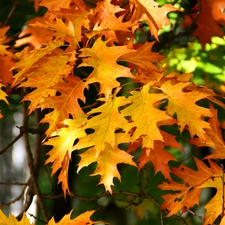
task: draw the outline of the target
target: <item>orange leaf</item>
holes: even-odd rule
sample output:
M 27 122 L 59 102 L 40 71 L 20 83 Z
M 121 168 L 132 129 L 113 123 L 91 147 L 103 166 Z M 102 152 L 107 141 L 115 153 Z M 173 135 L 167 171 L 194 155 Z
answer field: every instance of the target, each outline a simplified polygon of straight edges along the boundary
M 29 69 L 33 70 L 32 69 L 32 67 L 43 57 L 50 53 L 54 50 L 61 46 L 63 46 L 64 42 L 63 40 L 57 39 L 56 40 L 50 41 L 46 46 L 46 47 L 41 48 L 30 51 L 27 55 L 18 62 L 15 64 L 14 69 L 19 71 L 14 77 L 15 79 L 12 85 L 14 87 L 22 82 L 27 76 L 27 74 L 25 73 L 29 72 Z
M 60 221 L 56 223 L 53 218 L 49 221 L 47 225 L 77 225 L 100 224 L 105 224 L 105 223 L 101 221 L 97 221 L 95 222 L 90 219 L 90 218 L 95 211 L 93 210 L 91 211 L 87 211 L 81 214 L 75 218 L 73 219 L 70 218 L 72 212 L 71 212 L 63 217 Z
M 134 25 L 131 21 L 123 22 L 123 17 L 125 16 L 119 16 L 118 18 L 118 13 L 125 10 L 121 8 L 118 6 L 111 4 L 111 0 L 103 0 L 105 1 L 98 2 L 96 7 L 93 11 L 93 15 L 90 16 L 90 22 L 94 24 L 93 31 L 97 31 L 101 32 L 104 30 L 109 30 L 116 31 L 120 30 L 124 32 L 131 32 L 127 29 Z
M 225 25 L 225 16 L 223 12 L 223 10 L 225 6 L 225 4 L 223 0 L 213 0 L 215 1 L 207 0 L 202 0 L 201 3 L 201 9 L 199 9 L 197 3 L 193 8 L 193 12 L 195 12 L 191 14 L 191 16 L 194 20 L 197 16 L 197 11 L 201 10 L 197 21 L 197 27 L 193 33 L 192 34 L 193 36 L 197 36 L 201 44 L 204 45 L 211 42 L 211 38 L 212 36 L 216 36 L 223 37 L 224 33 L 218 24 Z M 192 21 L 190 18 L 186 17 L 184 23 L 184 25 L 188 25 L 189 27 L 192 23 Z
M 13 78 L 13 74 L 11 70 L 10 70 L 14 65 L 15 64 L 12 57 L 7 55 L 3 56 L 0 55 L 0 82 L 5 85 L 10 83 L 11 81 L 12 83 Z
M 100 94 L 104 94 L 107 101 L 112 91 L 112 89 L 120 86 L 120 83 L 116 79 L 120 77 L 128 77 L 133 78 L 133 76 L 129 69 L 116 63 L 120 56 L 133 51 L 124 46 L 117 46 L 107 47 L 107 42 L 103 42 L 99 37 L 95 42 L 92 48 L 82 48 L 79 57 L 81 57 L 83 61 L 80 66 L 90 66 L 94 68 L 94 71 L 88 76 L 86 80 L 86 84 L 96 83 L 94 82 L 100 83 Z
M 35 48 L 40 48 L 45 44 L 53 39 L 53 31 L 50 31 L 46 29 L 44 29 L 40 27 L 31 27 L 31 24 L 37 22 L 37 21 L 41 21 L 45 20 L 41 17 L 36 17 L 28 22 L 27 25 L 22 31 L 19 36 L 20 39 L 17 39 L 15 45 L 13 46 L 18 47 L 28 44 L 34 47 Z
M 209 119 L 209 123 L 210 123 L 212 129 L 205 129 L 206 133 L 206 140 L 204 141 L 198 138 L 195 138 L 189 142 L 192 144 L 194 144 L 198 146 L 199 147 L 208 146 L 206 147 L 210 147 L 215 150 L 214 151 L 213 153 L 205 157 L 205 159 L 224 159 L 225 157 L 224 150 L 225 152 L 225 143 L 223 139 L 221 131 L 220 124 L 218 120 L 217 110 L 214 109 L 212 105 L 210 105 L 210 108 L 213 116 Z
M 8 55 L 12 57 L 13 57 L 13 55 L 10 51 L 6 50 L 9 46 L 5 45 L 5 42 L 6 44 L 9 40 L 5 37 L 7 36 L 5 35 L 9 28 L 9 25 L 8 27 L 0 28 L 0 55 Z
M 40 0 L 39 6 L 43 6 L 47 8 L 48 8 L 49 11 L 56 11 L 61 9 L 59 8 L 69 8 L 70 5 L 73 0 Z M 75 0 L 78 1 L 80 0 Z
M 154 37 L 159 41 L 158 36 L 158 32 L 162 27 L 163 25 L 167 25 L 171 24 L 170 20 L 166 17 L 169 12 L 176 11 L 180 10 L 176 8 L 171 4 L 165 4 L 161 7 L 158 7 L 158 3 L 153 0 L 133 0 L 135 7 L 134 15 L 131 20 L 136 20 L 141 21 L 146 20 L 149 26 L 151 32 Z
M 6 102 L 8 105 L 9 103 L 7 99 L 6 100 L 7 94 L 3 91 L 1 89 L 4 85 L 3 86 L 0 82 L 0 100 L 2 100 Z
M 222 181 L 222 169 L 213 161 L 209 160 L 210 167 L 207 167 L 204 162 L 195 158 L 195 162 L 197 167 L 197 171 L 183 165 L 178 168 L 171 169 L 176 176 L 183 180 L 183 183 L 178 183 L 172 180 L 168 183 L 164 182 L 158 186 L 163 190 L 169 190 L 176 191 L 172 194 L 167 194 L 162 196 L 165 200 L 161 207 L 169 210 L 168 216 L 175 214 L 180 210 L 182 210 L 184 207 L 189 208 L 193 207 L 195 204 L 199 204 L 199 199 L 201 192 L 202 188 L 210 187 L 214 187 L 218 189 L 217 195 L 204 207 L 208 210 L 205 215 L 204 225 L 208 224 L 212 224 L 217 217 L 221 213 L 222 207 L 222 183 L 225 181 Z
M 163 143 L 159 141 L 155 141 L 154 149 L 151 150 L 149 154 L 148 154 L 146 149 L 142 149 L 142 151 L 141 155 L 138 160 L 139 164 L 138 167 L 139 171 L 146 163 L 150 161 L 153 163 L 155 174 L 159 172 L 163 172 L 161 173 L 165 176 L 163 177 L 170 179 L 170 175 L 171 171 L 169 166 L 168 163 L 170 160 L 176 161 L 176 158 L 170 153 L 164 149 L 164 145 Z
M 26 81 L 19 85 L 21 87 L 28 87 L 36 89 L 29 93 L 23 98 L 23 101 L 31 101 L 29 108 L 29 114 L 41 105 L 40 104 L 44 102 L 44 98 L 51 96 L 55 96 L 57 90 L 54 89 L 54 85 L 58 83 L 64 83 L 63 78 L 66 78 L 71 72 L 73 68 L 73 62 L 70 62 L 70 56 L 72 57 L 73 54 L 64 51 L 60 49 L 57 49 L 37 61 L 23 76 L 26 76 Z
M 151 52 L 152 46 L 153 46 L 155 42 L 151 42 L 149 43 L 147 42 L 133 52 L 126 54 L 120 57 L 119 59 L 133 64 L 139 68 L 146 70 L 148 70 L 148 73 L 155 70 L 156 71 L 158 71 L 157 67 L 152 63 L 157 62 L 158 62 L 165 58 L 165 57 L 156 52 Z
M 66 78 L 65 82 L 56 84 L 52 87 L 50 88 L 55 90 L 56 91 L 60 92 L 60 96 L 51 96 L 44 98 L 44 102 L 40 103 L 39 107 L 44 108 L 51 108 L 54 110 L 53 111 L 47 114 L 41 122 L 44 123 L 49 123 L 49 128 L 46 132 L 47 136 L 51 135 L 52 132 L 56 131 L 59 126 L 59 124 L 63 122 L 65 120 L 63 119 L 68 119 L 70 115 L 74 117 L 75 119 L 77 114 L 82 114 L 83 112 L 79 104 L 78 99 L 85 101 L 84 92 L 84 82 L 79 78 L 71 75 Z

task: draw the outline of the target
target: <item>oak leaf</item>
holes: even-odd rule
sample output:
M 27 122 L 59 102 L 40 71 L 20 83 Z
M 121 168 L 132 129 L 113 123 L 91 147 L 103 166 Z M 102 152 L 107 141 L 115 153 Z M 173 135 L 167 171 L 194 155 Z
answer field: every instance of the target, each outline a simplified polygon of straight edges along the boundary
M 87 114 L 89 118 L 87 122 L 84 127 L 84 129 L 93 129 L 94 131 L 93 133 L 89 134 L 85 137 L 80 139 L 79 143 L 77 143 L 77 148 L 85 148 L 95 146 L 96 152 L 95 158 L 99 153 L 105 149 L 106 145 L 110 144 L 113 149 L 117 141 L 118 133 L 122 137 L 128 142 L 129 135 L 128 135 L 123 132 L 119 132 L 119 130 L 124 128 L 127 123 L 127 121 L 119 111 L 119 107 L 126 105 L 129 101 L 126 100 L 125 97 L 111 97 L 105 103 L 98 107 L 93 109 L 89 112 Z M 103 100 L 102 98 L 98 100 Z
M 36 89 L 29 93 L 23 98 L 23 101 L 30 101 L 30 104 L 28 108 L 30 113 L 40 106 L 40 104 L 44 102 L 44 98 L 56 95 L 57 90 L 52 88 L 58 83 L 64 83 L 63 77 L 64 79 L 72 72 L 74 62 L 71 62 L 70 59 L 73 55 L 60 49 L 57 49 L 52 52 L 38 60 L 23 76 L 27 77 L 25 81 L 18 86 L 21 87 L 28 87 Z
M 130 71 L 130 69 L 117 63 L 118 59 L 123 55 L 133 51 L 124 46 L 117 46 L 107 47 L 107 43 L 98 38 L 94 44 L 91 48 L 82 48 L 79 56 L 83 61 L 80 65 L 80 67 L 85 66 L 90 66 L 94 68 L 93 72 L 86 78 L 86 85 L 93 83 L 100 83 L 100 89 L 99 94 L 104 94 L 107 100 L 112 91 L 112 89 L 120 86 L 120 84 L 117 80 L 117 78 L 122 77 L 126 77 L 133 78 L 133 74 Z
M 31 51 L 29 51 L 28 55 L 27 55 L 18 62 L 15 64 L 14 69 L 17 70 L 18 70 L 18 72 L 14 77 L 15 79 L 12 85 L 14 87 L 22 82 L 27 76 L 26 72 L 27 73 L 30 68 L 32 71 L 32 66 L 34 66 L 39 60 L 59 47 L 64 45 L 64 41 L 60 39 L 55 39 L 57 40 L 50 41 L 45 47 L 37 49 L 35 49 Z
M 119 179 L 120 181 L 120 176 L 119 172 L 117 168 L 117 164 L 121 163 L 125 163 L 134 166 L 136 166 L 135 162 L 132 159 L 133 157 L 125 151 L 121 150 L 115 145 L 115 147 L 110 146 L 112 145 L 106 144 L 104 150 L 99 153 L 97 157 L 96 158 L 96 154 L 97 148 L 93 147 L 85 151 L 84 153 L 80 154 L 81 159 L 78 165 L 78 172 L 84 167 L 94 162 L 97 162 L 97 166 L 93 174 L 90 175 L 99 175 L 101 176 L 99 184 L 103 184 L 105 187 L 106 191 L 112 192 L 111 186 L 113 185 L 113 179 L 114 177 Z
M 182 183 L 178 183 L 172 180 L 168 183 L 164 182 L 158 186 L 163 190 L 170 190 L 175 193 L 166 194 L 162 196 L 165 200 L 163 204 L 161 205 L 162 209 L 168 209 L 169 212 L 167 216 L 171 216 L 186 207 L 188 209 L 199 203 L 199 199 L 201 192 L 202 188 L 213 187 L 217 189 L 217 193 L 210 201 L 205 207 L 207 211 L 206 212 L 204 221 L 204 225 L 208 224 L 212 224 L 215 220 L 222 212 L 222 204 L 221 200 L 224 192 L 222 189 L 224 180 L 222 180 L 223 174 L 222 170 L 214 161 L 208 160 L 210 167 L 206 166 L 203 161 L 199 160 L 195 157 L 195 162 L 197 167 L 197 171 L 183 165 L 178 168 L 172 169 L 172 172 L 178 177 L 184 181 Z
M 171 23 L 167 16 L 168 13 L 174 11 L 178 11 L 179 9 L 174 7 L 172 4 L 165 4 L 161 7 L 158 6 L 159 4 L 153 0 L 134 0 L 132 1 L 135 6 L 134 10 L 134 14 L 131 20 L 136 20 L 141 21 L 146 20 L 149 26 L 152 35 L 159 41 L 158 36 L 158 32 L 162 27 L 163 25 L 167 25 L 171 24 Z
M 57 91 L 61 94 L 60 95 L 45 97 L 43 102 L 39 104 L 40 109 L 41 108 L 51 108 L 54 110 L 53 111 L 47 114 L 41 122 L 44 123 L 49 123 L 49 127 L 47 131 L 46 130 L 46 135 L 48 136 L 52 134 L 52 132 L 56 131 L 59 126 L 59 124 L 63 122 L 65 118 L 66 119 L 67 119 L 71 116 L 75 119 L 77 114 L 83 114 L 83 111 L 79 104 L 78 99 L 83 100 L 81 101 L 85 102 L 84 91 L 85 85 L 83 81 L 78 77 L 77 77 L 70 75 L 61 83 L 58 83 L 50 88 L 56 91 Z
M 213 116 L 210 118 L 208 122 L 209 122 L 212 129 L 205 129 L 206 133 L 206 140 L 204 141 L 198 138 L 193 138 L 195 139 L 191 140 L 190 141 L 191 144 L 195 144 L 197 147 L 201 147 L 205 146 L 210 147 L 215 151 L 209 155 L 204 158 L 207 159 L 224 159 L 225 157 L 224 150 L 225 152 L 225 144 L 222 135 L 220 124 L 218 120 L 217 110 L 212 107 L 214 106 L 210 105 L 210 108 Z
M 7 99 L 6 100 L 7 94 L 1 89 L 4 85 L 3 86 L 0 82 L 0 102 L 2 100 L 8 104 L 9 106 L 9 103 Z M 1 109 L 0 112 L 0 119 L 3 117 L 1 113 Z
M 146 43 L 142 45 L 133 52 L 126 54 L 120 57 L 119 59 L 133 64 L 137 67 L 136 69 L 142 68 L 140 69 L 147 70 L 149 74 L 152 71 L 158 71 L 158 68 L 153 63 L 159 62 L 160 61 L 164 59 L 165 57 L 161 55 L 157 52 L 152 52 L 151 49 L 155 42 L 146 42 Z
M 39 6 L 43 6 L 47 8 L 48 8 L 49 11 L 56 11 L 61 9 L 59 8 L 69 8 L 71 3 L 74 0 L 42 0 L 39 2 Z M 75 0 L 78 1 L 80 0 Z
M 13 78 L 13 74 L 11 69 L 15 64 L 15 62 L 14 62 L 12 57 L 7 55 L 2 56 L 1 54 L 0 57 L 0 82 L 5 85 L 6 85 L 12 82 Z
M 120 7 L 113 4 L 112 4 L 110 0 L 103 0 L 105 1 L 97 2 L 96 7 L 93 11 L 93 15 L 90 15 L 89 18 L 90 22 L 94 24 L 93 29 L 94 33 L 98 33 L 95 31 L 101 32 L 105 30 L 111 30 L 113 31 L 120 30 L 124 32 L 129 32 L 131 31 L 127 29 L 131 27 L 135 24 L 130 21 L 123 22 L 123 20 L 124 16 L 119 16 L 118 18 L 118 13 L 122 11 L 122 12 L 126 10 Z
M 4 216 L 4 214 L 0 208 L 0 224 L 7 225 L 34 225 L 33 223 L 31 224 L 28 219 L 25 213 L 24 213 L 22 218 L 19 222 L 16 218 L 16 217 L 11 214 L 10 214 L 8 218 L 5 214 Z
M 0 55 L 7 55 L 13 57 L 13 53 L 7 50 L 7 48 L 10 46 L 6 45 L 5 45 L 8 41 L 9 43 L 9 39 L 6 37 L 6 33 L 9 29 L 9 26 L 2 28 L 0 28 Z
M 34 47 L 35 48 L 40 48 L 45 44 L 53 39 L 53 31 L 48 30 L 40 27 L 33 27 L 30 25 L 38 21 L 39 22 L 45 20 L 41 17 L 37 17 L 29 21 L 18 37 L 20 38 L 16 40 L 14 47 L 19 47 L 28 44 Z
M 170 176 L 171 170 L 169 166 L 169 161 L 177 161 L 177 159 L 169 152 L 165 149 L 165 145 L 178 149 L 183 152 L 182 146 L 175 140 L 175 136 L 169 134 L 163 131 L 161 131 L 161 133 L 165 142 L 157 141 L 154 142 L 154 149 L 150 149 L 149 155 L 146 148 L 142 149 L 141 155 L 138 159 L 139 164 L 138 165 L 138 169 L 140 170 L 144 167 L 147 162 L 152 162 L 154 169 L 155 174 L 159 172 L 161 172 L 165 178 L 170 179 Z
M 54 218 L 52 217 L 46 225 L 79 225 L 96 224 L 100 224 L 98 223 L 104 224 L 108 224 L 101 221 L 92 221 L 90 218 L 95 211 L 96 210 L 91 210 L 93 211 L 87 211 L 81 214 L 75 218 L 71 219 L 70 216 L 71 218 L 72 211 L 68 214 L 63 217 L 59 222 L 55 222 Z M 24 213 L 22 218 L 19 222 L 11 213 L 7 218 L 2 211 L 1 209 L 0 211 L 0 223 L 6 225 L 35 225 L 32 223 L 30 223 L 25 213 Z
M 56 36 L 57 38 L 58 34 L 60 36 L 65 35 L 64 40 L 68 42 L 72 47 L 76 48 L 81 38 L 81 30 L 79 26 L 77 30 L 76 30 L 72 22 L 70 20 L 67 25 L 62 19 L 57 18 L 56 17 L 54 21 L 47 21 L 46 19 L 45 23 L 43 23 L 37 22 L 30 25 L 36 28 L 38 27 L 43 28 L 44 28 L 53 32 L 54 30 L 54 33 L 52 33 L 52 36 Z
M 209 90 L 201 89 L 201 88 L 190 91 L 185 91 L 186 87 L 192 83 L 188 82 L 181 82 L 174 84 L 170 81 L 164 82 L 160 88 L 167 97 L 168 99 L 168 105 L 166 111 L 170 115 L 172 116 L 176 113 L 178 124 L 181 133 L 187 125 L 192 138 L 196 135 L 203 140 L 205 140 L 205 130 L 206 128 L 210 129 L 210 126 L 208 122 L 204 121 L 204 117 L 211 117 L 212 115 L 209 109 L 200 106 L 195 103 L 202 99 L 212 96 L 214 93 Z
M 60 168 L 61 170 L 58 179 L 58 183 L 62 182 L 62 187 L 65 197 L 67 192 L 70 193 L 68 183 L 68 174 L 69 164 L 72 152 L 76 149 L 77 149 L 75 145 L 74 144 L 75 140 L 77 140 L 82 137 L 86 136 L 86 133 L 84 128 L 82 127 L 85 125 L 86 121 L 86 115 L 84 114 L 79 114 L 81 115 L 76 115 L 76 118 L 72 119 L 67 119 L 63 121 L 64 127 L 61 128 L 51 135 L 54 135 L 48 139 L 44 144 L 53 146 L 53 148 L 46 154 L 49 156 L 45 163 L 45 164 L 52 163 L 52 175 L 56 173 Z
M 150 83 L 143 86 L 141 91 L 136 91 L 130 92 L 133 94 L 128 99 L 133 102 L 131 104 L 121 111 L 122 115 L 125 117 L 129 116 L 131 118 L 130 122 L 125 125 L 124 128 L 125 131 L 128 132 L 135 128 L 135 130 L 132 135 L 132 140 L 135 141 L 140 137 L 141 137 L 143 141 L 142 146 L 143 148 L 152 149 L 154 148 L 154 141 L 158 140 L 163 142 L 163 136 L 161 135 L 159 127 L 160 125 L 173 124 L 175 121 L 171 116 L 167 115 L 165 111 L 158 109 L 157 106 L 161 104 L 161 101 L 165 99 L 164 95 L 160 93 L 149 93 L 150 87 Z

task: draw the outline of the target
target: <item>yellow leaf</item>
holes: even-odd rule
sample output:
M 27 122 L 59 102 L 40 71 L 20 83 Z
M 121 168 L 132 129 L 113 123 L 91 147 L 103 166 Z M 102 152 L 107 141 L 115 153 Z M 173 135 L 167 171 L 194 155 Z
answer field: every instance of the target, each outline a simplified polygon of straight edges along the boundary
M 131 73 L 129 68 L 122 66 L 117 63 L 118 58 L 123 55 L 133 51 L 124 46 L 117 46 L 107 47 L 107 42 L 103 42 L 99 37 L 95 42 L 92 48 L 82 48 L 79 57 L 81 57 L 83 61 L 80 66 L 90 66 L 94 68 L 93 72 L 88 76 L 86 80 L 86 84 L 96 83 L 94 82 L 100 83 L 100 89 L 99 93 L 105 95 L 106 100 L 108 100 L 113 88 L 119 87 L 120 83 L 116 79 L 120 77 L 125 77 L 134 78 L 133 74 Z
M 14 77 L 15 79 L 13 83 L 13 86 L 15 86 L 19 84 L 28 76 L 26 74 L 30 68 L 31 70 L 33 66 L 43 57 L 50 53 L 54 50 L 61 46 L 63 46 L 64 42 L 63 40 L 58 39 L 56 40 L 50 41 L 46 46 L 46 47 L 41 48 L 30 51 L 26 57 L 22 58 L 20 61 L 15 64 L 14 69 L 19 71 Z
M 116 145 L 113 149 L 108 143 L 105 147 L 104 151 L 101 151 L 97 157 L 96 156 L 96 149 L 97 148 L 93 147 L 85 151 L 84 153 L 80 154 L 81 159 L 78 165 L 78 172 L 84 167 L 94 162 L 97 162 L 97 166 L 96 169 L 92 175 L 99 175 L 101 176 L 99 184 L 103 184 L 105 187 L 106 191 L 112 192 L 111 186 L 113 185 L 113 181 L 114 177 L 119 179 L 120 181 L 120 176 L 119 172 L 117 168 L 117 164 L 122 163 L 128 164 L 131 165 L 136 166 L 136 165 L 132 159 L 134 157 L 122 150 L 120 150 Z
M 210 126 L 208 122 L 204 121 L 205 117 L 211 117 L 212 115 L 209 109 L 200 106 L 195 103 L 202 99 L 212 96 L 214 94 L 211 90 L 201 88 L 191 91 L 183 91 L 187 86 L 191 84 L 190 82 L 180 82 L 172 85 L 172 81 L 165 81 L 160 88 L 164 93 L 166 98 L 168 98 L 168 105 L 166 111 L 169 115 L 173 116 L 176 113 L 179 129 L 181 133 L 187 125 L 192 138 L 196 135 L 203 140 L 205 140 L 205 129 L 210 129 Z
M 56 131 L 57 129 L 64 120 L 69 118 L 70 114 L 75 119 L 77 114 L 82 114 L 83 112 L 79 104 L 78 99 L 85 101 L 84 93 L 84 89 L 85 83 L 79 78 L 71 75 L 66 78 L 65 82 L 56 84 L 52 87 L 50 89 L 60 92 L 60 96 L 50 96 L 43 99 L 45 100 L 41 103 L 39 105 L 40 108 L 51 108 L 54 110 L 53 111 L 47 114 L 41 122 L 44 123 L 44 122 L 49 123 L 49 128 L 46 132 L 47 137 L 48 136 L 52 134 L 52 132 Z
M 144 85 L 141 91 L 136 91 L 132 92 L 133 95 L 128 98 L 133 103 L 120 112 L 124 116 L 131 116 L 131 122 L 126 124 L 124 127 L 124 131 L 128 132 L 135 128 L 132 137 L 133 141 L 136 141 L 141 136 L 143 140 L 142 147 L 154 149 L 154 140 L 159 140 L 163 142 L 163 138 L 160 132 L 159 126 L 165 124 L 171 123 L 175 123 L 172 117 L 166 114 L 166 112 L 161 110 L 156 107 L 165 97 L 162 93 L 149 93 L 150 84 L 146 84 L 148 85 Z
M 0 100 L 1 100 L 5 101 L 8 105 L 9 103 L 7 99 L 6 100 L 7 94 L 3 91 L 1 89 L 3 86 L 0 82 Z
M 66 119 L 63 124 L 66 126 L 58 130 L 57 135 L 57 136 L 49 138 L 44 144 L 53 146 L 53 147 L 48 153 L 49 157 L 46 161 L 46 165 L 48 163 L 53 163 L 52 166 L 52 174 L 56 173 L 58 171 L 57 170 L 61 169 L 58 179 L 58 183 L 62 182 L 62 186 L 65 197 L 67 192 L 70 193 L 69 191 L 68 182 L 68 174 L 69 162 L 71 157 L 71 153 L 77 148 L 74 144 L 75 140 L 85 136 L 86 134 L 85 129 L 84 131 L 83 126 L 86 122 L 86 118 L 85 114 L 80 114 L 82 115 L 77 115 L 77 118 L 72 120 L 73 119 Z
M 120 112 L 118 108 L 130 102 L 126 100 L 125 97 L 110 97 L 109 100 L 99 107 L 93 109 L 87 114 L 90 118 L 87 122 L 83 129 L 94 129 L 95 131 L 94 133 L 90 134 L 83 138 L 82 137 L 76 147 L 80 149 L 90 147 L 95 145 L 96 153 L 96 158 L 99 153 L 105 149 L 106 145 L 110 145 L 114 148 L 116 141 L 116 130 L 123 129 L 125 125 L 126 127 L 127 121 Z M 125 138 L 124 139 L 125 141 L 128 137 L 128 135 L 124 133 L 118 133 Z
M 11 213 L 9 216 L 10 217 L 6 217 L 0 208 L 0 224 L 3 225 L 34 225 L 33 223 L 31 224 L 26 216 L 26 214 L 24 213 L 22 218 L 19 222 Z

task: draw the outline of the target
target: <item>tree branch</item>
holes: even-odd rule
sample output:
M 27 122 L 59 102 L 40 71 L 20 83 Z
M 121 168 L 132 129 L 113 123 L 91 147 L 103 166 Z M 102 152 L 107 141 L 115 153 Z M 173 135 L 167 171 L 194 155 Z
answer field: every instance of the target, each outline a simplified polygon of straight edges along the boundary
M 8 15 L 8 16 L 3 25 L 3 27 L 7 26 L 13 15 L 19 4 L 19 2 L 17 1 L 15 1 L 11 10 Z
M 25 206 L 23 211 L 28 209 L 32 201 L 34 194 L 38 195 L 37 196 L 38 205 L 39 205 L 41 212 L 46 223 L 48 222 L 48 219 L 44 204 L 42 199 L 41 195 L 36 178 L 36 173 L 35 168 L 36 170 L 36 165 L 34 165 L 34 161 L 30 146 L 29 141 L 28 133 L 26 132 L 25 131 L 24 137 L 26 153 L 27 153 L 28 166 L 30 171 L 31 181 L 30 179 L 30 184 L 29 188 L 27 192 L 27 197 L 26 201 L 24 205 Z M 23 104 L 23 126 L 26 131 L 27 129 L 28 123 L 27 104 L 25 101 Z M 20 215 L 22 213 L 21 211 Z
M 12 204 L 13 203 L 14 203 L 19 200 L 23 197 L 25 191 L 28 184 L 23 188 L 23 189 L 19 195 L 14 199 L 7 203 L 2 203 L 0 204 L 0 208 L 3 206 L 8 206 Z
M 2 149 L 0 151 L 0 156 L 2 154 L 12 146 L 13 146 L 14 143 L 22 137 L 25 132 L 26 131 L 20 128 L 20 132 L 19 135 L 18 135 L 8 144 Z

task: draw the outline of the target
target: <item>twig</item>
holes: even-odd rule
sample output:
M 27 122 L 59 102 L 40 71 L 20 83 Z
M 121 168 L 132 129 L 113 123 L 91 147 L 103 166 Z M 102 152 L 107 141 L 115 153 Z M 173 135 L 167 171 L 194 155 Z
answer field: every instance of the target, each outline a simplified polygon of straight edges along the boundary
M 196 217 L 200 220 L 203 221 L 204 218 L 203 217 L 199 215 L 187 208 L 186 207 L 186 211 L 190 213 Z
M 182 222 L 181 223 L 185 224 L 183 225 L 188 225 L 188 224 L 185 219 L 180 216 L 174 214 L 174 215 L 171 216 L 178 220 Z
M 11 10 L 8 15 L 8 16 L 3 25 L 3 27 L 7 26 L 13 15 L 17 7 L 18 7 L 19 3 L 18 1 L 15 1 L 13 6 Z
M 19 215 L 16 217 L 18 220 L 22 220 L 21 219 L 24 213 L 25 212 L 27 211 L 32 203 L 34 194 L 33 192 L 32 183 L 31 185 L 31 180 L 30 178 L 29 186 L 26 192 L 26 196 L 24 206 L 23 204 L 23 208 Z
M 164 219 L 163 221 L 164 216 L 163 215 L 163 211 L 160 210 L 160 217 L 161 225 L 164 225 Z
M 30 171 L 31 181 L 27 194 L 29 194 L 28 199 L 29 202 L 25 203 L 26 209 L 28 205 L 31 204 L 34 194 L 38 195 L 37 196 L 37 201 L 44 219 L 47 224 L 48 220 L 48 219 L 44 204 L 42 199 L 41 195 L 36 178 L 36 174 L 35 167 L 33 159 L 33 156 L 31 151 L 29 141 L 28 134 L 29 133 L 25 132 L 24 137 L 25 137 L 24 142 L 25 140 L 25 147 L 27 155 L 28 162 L 28 166 Z M 25 101 L 23 104 L 23 127 L 26 129 L 28 121 L 27 107 L 27 103 Z
M 8 185 L 6 186 L 11 185 L 24 186 L 29 184 L 27 183 L 22 183 L 16 182 L 12 183 L 8 182 L 0 182 L 0 185 Z
M 40 221 L 40 222 L 45 224 L 45 221 L 42 220 L 38 218 L 32 214 L 28 213 L 30 216 L 39 221 Z
M 13 204 L 11 203 L 15 203 L 15 202 L 20 200 L 23 196 L 26 189 L 26 186 L 25 186 L 19 195 L 14 199 L 7 203 L 2 203 L 0 204 L 0 208 L 3 206 L 7 206 Z
M 25 132 L 23 129 L 20 129 L 20 131 L 19 135 L 18 135 L 8 144 L 2 149 L 0 151 L 0 156 L 2 154 L 7 150 L 18 140 L 22 137 Z

